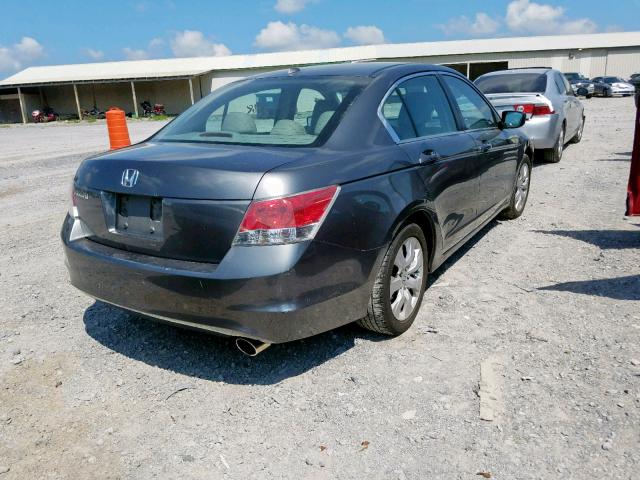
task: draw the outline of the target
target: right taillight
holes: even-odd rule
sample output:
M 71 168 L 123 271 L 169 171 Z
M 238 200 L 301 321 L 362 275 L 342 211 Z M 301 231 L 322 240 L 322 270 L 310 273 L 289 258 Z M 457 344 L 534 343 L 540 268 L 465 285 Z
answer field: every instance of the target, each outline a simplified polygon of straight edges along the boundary
M 553 109 L 548 105 L 546 104 L 535 104 L 533 110 L 532 114 L 533 116 L 544 115 L 549 115 L 554 113 Z
M 340 190 L 336 185 L 285 197 L 255 201 L 250 204 L 245 214 L 233 244 L 246 246 L 257 245 L 274 245 L 294 243 L 312 239 L 315 235 Z
M 71 205 L 69 206 L 69 210 L 68 212 L 71 217 L 76 218 L 79 216 L 78 213 L 76 198 L 76 193 L 74 183 L 72 182 L 70 191 L 71 201 Z

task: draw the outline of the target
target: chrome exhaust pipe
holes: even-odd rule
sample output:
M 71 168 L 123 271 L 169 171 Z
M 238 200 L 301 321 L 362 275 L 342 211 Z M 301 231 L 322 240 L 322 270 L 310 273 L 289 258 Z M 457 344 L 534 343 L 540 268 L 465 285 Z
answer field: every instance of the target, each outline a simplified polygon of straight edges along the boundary
M 235 341 L 236 347 L 244 354 L 251 357 L 254 357 L 272 345 L 270 343 L 266 343 L 256 340 L 239 337 Z

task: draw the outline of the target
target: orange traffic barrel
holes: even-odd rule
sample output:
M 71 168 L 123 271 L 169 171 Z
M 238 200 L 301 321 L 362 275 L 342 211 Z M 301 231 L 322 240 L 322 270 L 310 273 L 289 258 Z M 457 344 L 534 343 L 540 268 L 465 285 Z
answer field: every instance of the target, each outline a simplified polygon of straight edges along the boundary
M 130 146 L 131 144 L 126 119 L 125 112 L 117 107 L 111 107 L 106 113 L 106 117 L 111 150 Z

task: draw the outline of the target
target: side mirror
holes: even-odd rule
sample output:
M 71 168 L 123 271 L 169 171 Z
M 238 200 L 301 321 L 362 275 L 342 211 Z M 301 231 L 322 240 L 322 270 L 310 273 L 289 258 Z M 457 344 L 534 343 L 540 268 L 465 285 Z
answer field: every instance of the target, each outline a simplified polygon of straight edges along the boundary
M 502 114 L 502 126 L 507 129 L 514 128 L 520 128 L 525 124 L 526 120 L 526 114 L 522 112 L 516 111 L 503 111 Z

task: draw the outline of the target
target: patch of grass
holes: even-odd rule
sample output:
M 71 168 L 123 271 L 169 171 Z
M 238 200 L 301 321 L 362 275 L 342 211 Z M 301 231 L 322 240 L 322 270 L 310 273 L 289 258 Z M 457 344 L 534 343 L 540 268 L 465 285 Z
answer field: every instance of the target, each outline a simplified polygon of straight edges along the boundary
M 150 117 L 150 120 L 155 121 L 159 121 L 168 120 L 170 117 L 167 115 L 156 115 Z
M 0 128 L 10 128 L 11 126 L 7 124 L 0 124 Z
M 96 122 L 97 119 L 93 117 L 89 117 L 85 120 L 89 123 L 93 123 Z

